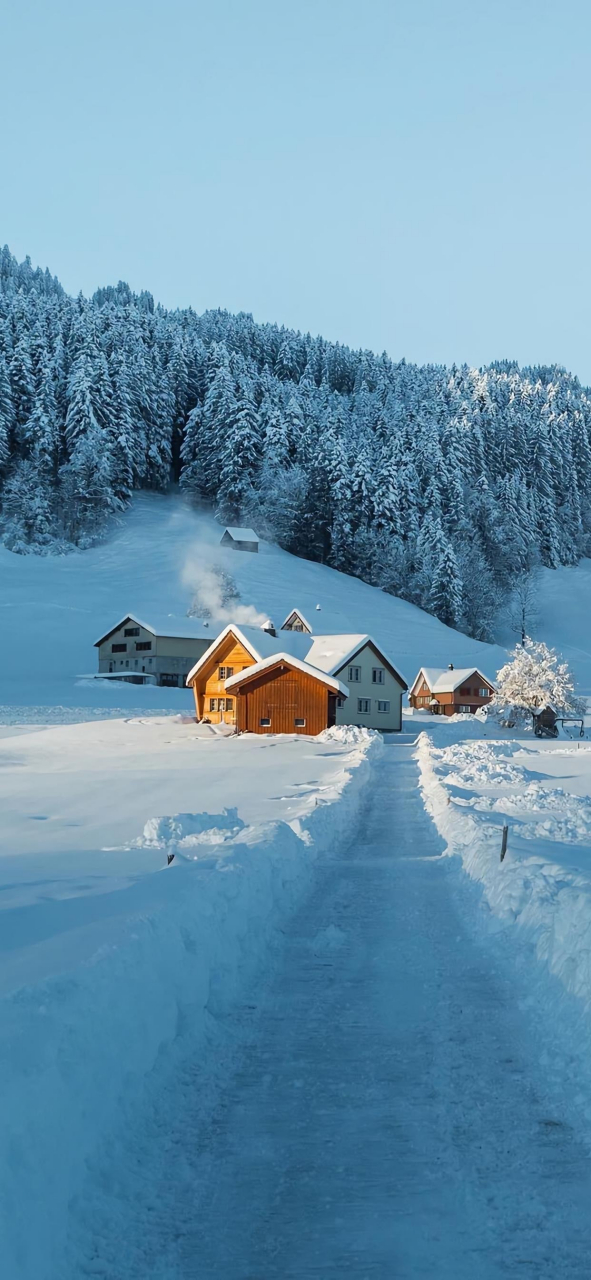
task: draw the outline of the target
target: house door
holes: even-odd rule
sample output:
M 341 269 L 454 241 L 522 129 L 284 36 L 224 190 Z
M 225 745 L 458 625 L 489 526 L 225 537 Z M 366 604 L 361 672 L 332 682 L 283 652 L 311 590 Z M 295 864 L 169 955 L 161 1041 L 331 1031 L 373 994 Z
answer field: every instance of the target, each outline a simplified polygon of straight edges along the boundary
M 328 712 L 327 727 L 332 727 L 336 725 L 337 694 L 328 693 Z

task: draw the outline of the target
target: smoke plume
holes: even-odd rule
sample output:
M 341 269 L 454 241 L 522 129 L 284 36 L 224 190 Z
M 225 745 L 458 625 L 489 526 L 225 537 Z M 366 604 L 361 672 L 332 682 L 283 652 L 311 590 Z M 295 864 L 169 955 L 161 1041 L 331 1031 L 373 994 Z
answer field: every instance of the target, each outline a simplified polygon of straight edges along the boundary
M 182 583 L 192 592 L 192 602 L 188 611 L 189 615 L 205 619 L 210 618 L 217 622 L 261 626 L 267 621 L 267 615 L 258 611 L 254 606 L 242 604 L 236 585 L 230 575 L 218 564 L 213 560 L 207 561 L 209 550 L 207 546 L 200 545 L 189 554 L 182 571 Z

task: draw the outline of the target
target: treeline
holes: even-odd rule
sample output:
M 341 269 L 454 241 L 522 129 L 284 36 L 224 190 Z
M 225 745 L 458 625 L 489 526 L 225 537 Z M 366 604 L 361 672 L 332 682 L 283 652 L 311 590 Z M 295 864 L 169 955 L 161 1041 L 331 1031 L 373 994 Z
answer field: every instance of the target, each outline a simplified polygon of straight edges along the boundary
M 100 537 L 109 518 L 127 506 L 134 488 L 165 490 L 176 481 L 190 498 L 211 503 L 223 521 L 248 523 L 296 554 L 323 561 L 414 602 L 478 638 L 489 638 L 499 602 L 533 566 L 571 564 L 591 551 L 591 398 L 575 377 L 556 366 L 522 369 L 508 361 L 485 368 L 418 366 L 346 347 L 226 312 L 165 311 L 146 293 L 134 295 L 126 284 L 101 289 L 90 299 L 69 297 L 50 274 L 17 262 L 6 247 L 0 255 L 0 465 L 3 539 L 14 552 L 50 553 L 85 546 Z

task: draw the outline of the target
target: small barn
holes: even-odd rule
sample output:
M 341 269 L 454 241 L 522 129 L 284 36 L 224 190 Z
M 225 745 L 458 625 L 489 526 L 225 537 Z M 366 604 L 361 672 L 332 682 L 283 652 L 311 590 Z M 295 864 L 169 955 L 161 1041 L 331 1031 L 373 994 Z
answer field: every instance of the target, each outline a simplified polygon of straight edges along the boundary
M 258 553 L 259 547 L 259 541 L 258 536 L 252 528 L 234 527 L 227 526 L 225 529 L 221 539 L 220 545 L 232 548 L 234 550 Z
M 456 668 L 451 664 L 446 668 L 421 668 L 409 692 L 409 702 L 412 708 L 433 713 L 450 716 L 457 713 L 474 713 L 481 707 L 489 703 L 495 691 L 492 683 L 482 672 L 475 668 Z

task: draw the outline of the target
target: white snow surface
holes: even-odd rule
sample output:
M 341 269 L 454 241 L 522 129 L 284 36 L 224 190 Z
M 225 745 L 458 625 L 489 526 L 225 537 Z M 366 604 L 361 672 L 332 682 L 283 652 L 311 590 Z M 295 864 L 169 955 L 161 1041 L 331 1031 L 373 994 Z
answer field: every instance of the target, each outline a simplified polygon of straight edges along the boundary
M 424 731 L 419 738 L 418 755 L 424 801 L 447 844 L 447 853 L 459 856 L 468 875 L 481 883 L 490 911 L 506 924 L 515 925 L 530 943 L 539 961 L 591 1012 L 591 748 L 582 741 L 568 745 L 530 739 L 524 740 L 492 739 L 490 726 L 486 738 L 434 744 L 433 737 Z M 508 850 L 502 865 L 500 857 L 502 826 L 508 826 Z
M 105 1138 L 123 1124 L 161 1058 L 172 1059 L 184 1026 L 190 1025 L 192 1055 L 203 1067 L 215 1021 L 228 1019 L 308 883 L 315 860 L 335 847 L 352 826 L 372 760 L 383 746 L 379 735 L 354 728 L 329 730 L 318 738 L 231 736 L 206 732 L 177 718 L 86 724 L 1 736 L 0 773 L 4 816 L 0 862 L 0 1206 L 0 1254 L 3 1274 L 13 1280 L 61 1277 L 70 1204 Z
M 182 618 L 193 603 L 195 592 L 218 566 L 232 576 L 240 593 L 242 610 L 251 605 L 253 614 L 279 619 L 298 606 L 323 633 L 371 634 L 397 669 L 411 679 L 419 665 L 452 661 L 459 666 L 472 664 L 495 671 L 507 656 L 500 647 L 480 644 L 449 628 L 416 607 L 324 566 L 299 559 L 261 541 L 258 556 L 219 547 L 220 527 L 210 515 L 198 515 L 176 496 L 138 495 L 108 541 L 94 548 L 60 557 L 17 556 L 0 546 L 0 707 L 31 708 L 41 723 L 56 719 L 58 713 L 45 708 L 63 708 L 62 719 L 89 719 L 95 709 L 180 711 L 193 712 L 192 691 L 94 681 L 76 682 L 77 673 L 92 671 L 97 665 L 94 644 L 118 619 L 131 612 L 148 620 L 155 614 Z M 305 659 L 305 655 L 290 645 L 303 637 L 285 631 L 283 647 Z M 232 619 L 230 605 L 217 630 Z M 215 619 L 209 619 L 209 635 L 216 636 Z

